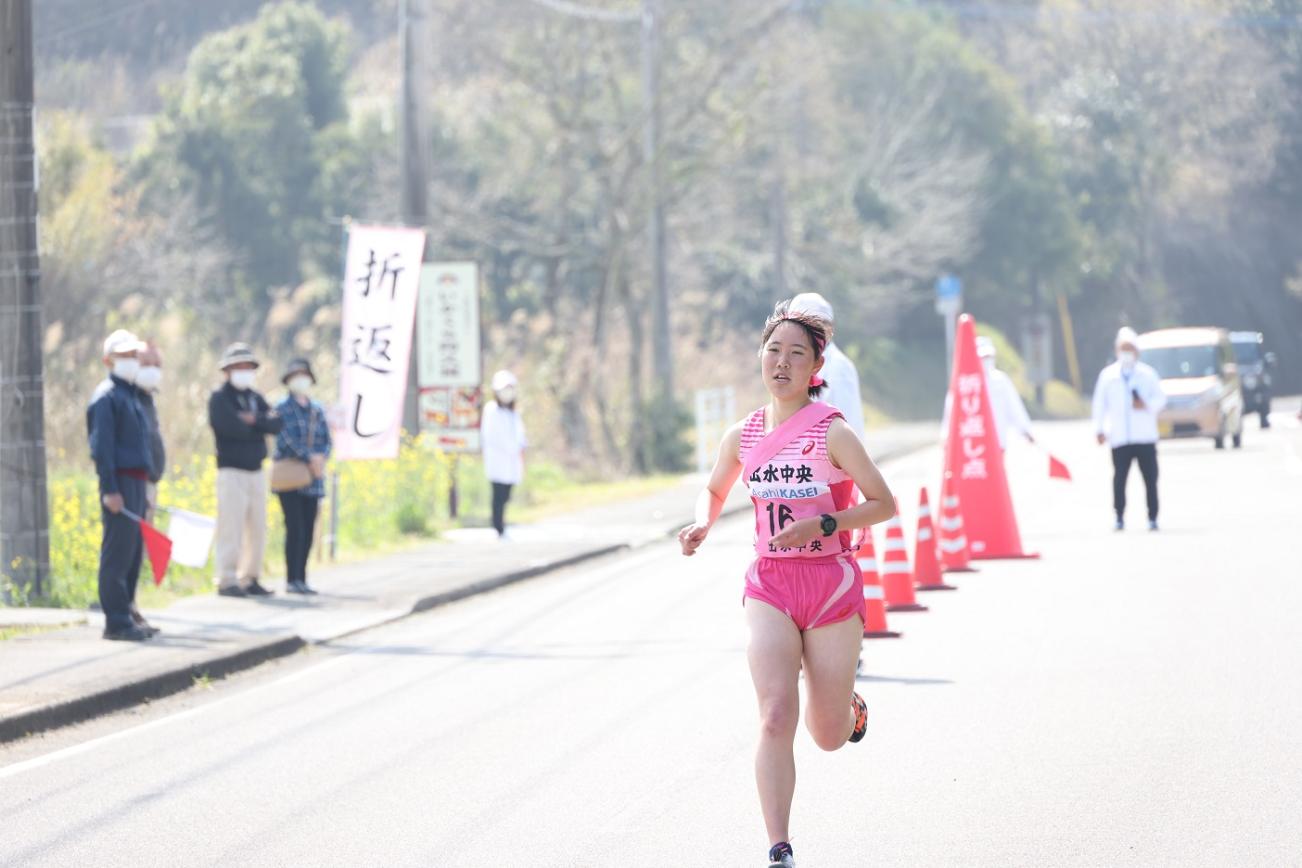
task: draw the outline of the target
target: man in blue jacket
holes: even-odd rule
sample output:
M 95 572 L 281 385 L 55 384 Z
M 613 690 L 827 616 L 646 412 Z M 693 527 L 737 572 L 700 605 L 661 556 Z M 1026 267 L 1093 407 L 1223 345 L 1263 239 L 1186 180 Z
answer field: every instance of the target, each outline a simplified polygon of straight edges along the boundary
M 134 334 L 121 329 L 110 334 L 103 346 L 103 360 L 110 374 L 95 390 L 86 413 L 91 456 L 96 466 L 102 507 L 103 536 L 98 575 L 99 602 L 105 617 L 104 639 L 140 641 L 150 638 L 154 632 L 133 622 L 131 604 L 142 561 L 143 542 L 138 520 L 147 509 L 146 488 L 151 461 L 150 450 L 150 424 L 134 381 L 139 369 L 138 353 L 146 347 Z

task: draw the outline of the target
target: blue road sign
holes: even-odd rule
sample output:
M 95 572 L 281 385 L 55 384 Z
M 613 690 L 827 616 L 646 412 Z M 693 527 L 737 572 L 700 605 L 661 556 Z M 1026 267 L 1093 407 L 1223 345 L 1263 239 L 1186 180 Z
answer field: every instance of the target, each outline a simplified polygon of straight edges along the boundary
M 949 274 L 944 274 L 936 281 L 936 290 L 937 300 L 946 300 L 960 297 L 962 293 L 962 283 L 959 277 Z

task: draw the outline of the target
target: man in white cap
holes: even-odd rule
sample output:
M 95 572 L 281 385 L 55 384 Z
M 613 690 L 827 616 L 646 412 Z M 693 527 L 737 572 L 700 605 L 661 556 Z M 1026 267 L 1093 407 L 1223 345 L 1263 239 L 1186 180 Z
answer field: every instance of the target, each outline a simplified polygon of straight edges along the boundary
M 821 400 L 839 410 L 851 428 L 859 437 L 861 441 L 865 441 L 865 427 L 859 377 L 853 363 L 830 339 L 824 350 L 824 364 L 820 374 L 826 385 Z M 832 306 L 820 293 L 800 293 L 791 300 L 788 310 L 813 315 L 834 324 L 834 315 Z
M 511 495 L 512 488 L 523 481 L 524 469 L 524 453 L 527 443 L 524 425 L 516 408 L 518 382 L 514 374 L 506 370 L 500 370 L 494 374 L 491 383 L 494 399 L 484 407 L 481 420 L 481 445 L 484 469 L 492 487 L 492 518 L 493 526 L 501 539 L 507 539 L 505 509 Z
M 1138 461 L 1146 490 L 1149 530 L 1158 530 L 1158 467 L 1156 446 L 1158 439 L 1157 416 L 1167 401 L 1156 370 L 1139 361 L 1136 331 L 1124 326 L 1118 331 L 1115 341 L 1117 361 L 1103 369 L 1097 380 L 1093 397 L 1093 423 L 1098 444 L 1110 443 L 1114 467 L 1113 488 L 1116 531 L 1123 530 L 1126 501 L 1126 485 L 1131 461 Z
M 142 642 L 156 633 L 147 625 L 137 624 L 132 615 L 132 600 L 143 557 L 143 541 L 138 522 L 147 510 L 146 487 L 151 466 L 150 439 L 151 426 L 135 382 L 140 366 L 138 355 L 146 345 L 129 331 L 115 330 L 103 344 L 103 361 L 110 375 L 97 386 L 87 409 L 87 423 L 90 452 L 96 468 L 102 508 L 103 533 L 98 576 L 99 601 L 105 617 L 104 639 Z
M 1019 392 L 1010 377 L 996 366 L 996 346 L 989 337 L 983 335 L 976 338 L 977 353 L 983 364 L 998 440 L 1002 449 L 1007 449 L 1007 431 L 1011 429 L 1022 435 L 1029 443 L 1034 443 L 1029 414 Z M 947 392 L 942 423 L 942 437 L 948 436 L 953 394 Z

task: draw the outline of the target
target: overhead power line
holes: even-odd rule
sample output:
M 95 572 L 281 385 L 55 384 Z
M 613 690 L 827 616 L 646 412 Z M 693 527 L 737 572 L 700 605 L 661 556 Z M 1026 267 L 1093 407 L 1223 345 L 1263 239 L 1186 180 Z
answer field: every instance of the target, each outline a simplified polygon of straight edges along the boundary
M 132 3 L 101 15 L 82 20 L 75 25 L 50 33 L 37 34 L 33 43 L 38 46 L 57 41 L 65 37 L 100 28 L 132 13 L 151 5 L 157 5 L 160 0 L 138 0 L 138 2 Z
M 1285 30 L 1302 28 L 1302 14 L 1274 13 L 1222 13 L 1195 11 L 1180 2 L 1149 3 L 1132 5 L 1119 2 L 1112 8 L 1083 8 L 1071 9 L 1039 7 L 1018 3 L 976 2 L 947 2 L 943 0 L 840 0 L 853 5 L 894 10 L 917 9 L 950 13 L 958 18 L 1033 22 L 1042 19 L 1101 23 L 1147 21 L 1175 25 L 1211 24 L 1217 27 L 1266 30 Z
M 568 16 L 581 19 L 606 23 L 623 23 L 628 24 L 640 22 L 643 14 L 640 9 L 620 10 L 599 8 L 571 2 L 567 0 L 529 0 L 534 4 Z

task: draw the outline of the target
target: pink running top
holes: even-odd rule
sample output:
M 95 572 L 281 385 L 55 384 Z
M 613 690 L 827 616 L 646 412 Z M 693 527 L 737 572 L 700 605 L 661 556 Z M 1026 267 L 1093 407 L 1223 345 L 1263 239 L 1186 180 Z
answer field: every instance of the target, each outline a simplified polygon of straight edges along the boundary
M 837 512 L 850 506 L 854 484 L 845 472 L 832 464 L 827 452 L 827 432 L 833 420 L 842 415 L 829 405 L 816 403 L 800 411 L 820 420 L 795 433 L 782 444 L 765 441 L 774 434 L 785 436 L 781 431 L 766 433 L 765 408 L 758 409 L 747 418 L 741 432 L 739 456 L 745 470 L 743 475 L 755 506 L 755 548 L 758 556 L 774 558 L 825 558 L 851 551 L 851 533 L 847 531 L 826 538 L 819 536 L 800 548 L 775 548 L 769 540 L 793 521 Z M 749 459 L 758 447 L 771 454 L 770 458 L 757 464 Z

